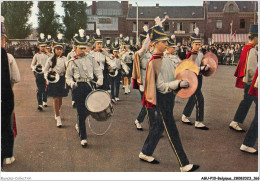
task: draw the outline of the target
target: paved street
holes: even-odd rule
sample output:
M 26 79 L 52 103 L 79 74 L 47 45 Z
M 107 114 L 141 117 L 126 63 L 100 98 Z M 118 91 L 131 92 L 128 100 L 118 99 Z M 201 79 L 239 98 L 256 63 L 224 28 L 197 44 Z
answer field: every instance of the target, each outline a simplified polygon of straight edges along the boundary
M 71 96 L 64 98 L 61 113 L 63 124 L 61 129 L 57 128 L 52 105 L 52 98 L 48 98 L 48 107 L 42 112 L 38 112 L 37 108 L 36 93 L 36 86 L 33 75 L 30 69 L 31 59 L 17 59 L 21 75 L 21 82 L 15 85 L 14 89 L 16 105 L 15 110 L 17 119 L 18 135 L 15 140 L 14 155 L 16 160 L 13 164 L 4 166 L 5 171 L 10 172 L 163 172 L 180 172 L 176 157 L 172 151 L 165 133 L 161 139 L 153 155 L 161 163 L 157 165 L 152 165 L 140 161 L 138 155 L 142 147 L 148 133 L 149 128 L 146 119 L 143 124 L 144 131 L 140 132 L 135 129 L 134 122 L 141 107 L 140 96 L 138 91 L 134 90 L 128 95 L 124 95 L 120 87 L 120 97 L 121 101 L 114 105 L 114 114 L 110 121 L 102 122 L 97 122 L 92 120 L 92 128 L 100 132 L 104 131 L 112 120 L 112 127 L 105 136 L 97 136 L 93 134 L 87 125 L 88 141 L 88 146 L 85 150 L 81 147 L 79 138 L 74 128 L 76 121 L 76 109 L 73 109 L 71 103 Z M 204 76 L 203 91 L 205 102 L 205 124 L 211 129 L 208 131 L 198 130 L 191 126 L 185 125 L 181 123 L 181 113 L 188 99 L 181 99 L 177 97 L 174 110 L 174 115 L 180 134 L 184 149 L 191 163 L 195 163 L 200 165 L 199 172 L 258 172 L 258 156 L 244 153 L 239 150 L 240 146 L 244 139 L 246 133 L 238 133 L 230 130 L 228 124 L 232 119 L 239 104 L 243 96 L 243 90 L 234 87 L 235 79 L 233 75 L 236 66 L 224 66 L 220 65 L 215 76 L 208 78 Z M 254 109 L 255 105 L 253 104 L 243 126 L 247 131 L 254 116 Z M 190 120 L 195 121 L 195 108 Z M 258 144 L 254 146 L 258 148 Z

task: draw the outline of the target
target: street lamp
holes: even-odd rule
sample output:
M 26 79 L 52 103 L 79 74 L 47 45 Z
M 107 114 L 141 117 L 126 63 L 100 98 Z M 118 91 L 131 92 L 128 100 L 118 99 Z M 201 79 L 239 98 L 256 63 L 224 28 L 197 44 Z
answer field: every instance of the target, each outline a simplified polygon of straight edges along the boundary
M 138 5 L 136 1 L 137 8 L 136 9 L 136 45 L 139 45 L 138 34 Z

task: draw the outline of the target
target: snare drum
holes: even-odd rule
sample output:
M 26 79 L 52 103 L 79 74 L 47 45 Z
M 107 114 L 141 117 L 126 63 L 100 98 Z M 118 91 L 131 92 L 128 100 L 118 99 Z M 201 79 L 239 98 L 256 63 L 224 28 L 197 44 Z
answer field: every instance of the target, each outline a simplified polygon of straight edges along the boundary
M 86 107 L 90 112 L 90 115 L 95 119 L 98 121 L 106 121 L 113 113 L 113 107 L 111 101 L 110 94 L 103 90 L 95 90 L 91 92 L 86 99 L 85 103 Z

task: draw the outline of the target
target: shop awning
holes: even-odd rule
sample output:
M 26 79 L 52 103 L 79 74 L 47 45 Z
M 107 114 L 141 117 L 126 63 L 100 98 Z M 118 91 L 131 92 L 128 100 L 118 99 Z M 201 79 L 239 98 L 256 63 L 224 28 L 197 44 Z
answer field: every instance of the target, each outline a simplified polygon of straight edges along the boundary
M 228 34 L 212 34 L 212 39 L 213 43 L 230 43 L 235 42 L 233 43 L 240 42 L 244 43 L 249 41 L 248 36 L 248 34 L 236 34 L 232 35 Z

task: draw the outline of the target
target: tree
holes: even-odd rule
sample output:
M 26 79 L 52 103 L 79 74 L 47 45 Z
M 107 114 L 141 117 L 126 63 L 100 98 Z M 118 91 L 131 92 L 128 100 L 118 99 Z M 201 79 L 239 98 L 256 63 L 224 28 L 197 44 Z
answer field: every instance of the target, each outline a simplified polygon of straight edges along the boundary
M 27 37 L 31 34 L 31 27 L 32 25 L 27 23 L 29 19 L 29 17 L 31 13 L 31 8 L 34 2 L 30 1 L 3 1 L 1 5 L 1 13 L 3 17 L 4 15 L 5 21 L 5 25 L 7 32 L 8 39 L 9 38 L 14 38 L 23 39 Z
M 39 13 L 36 15 L 38 15 L 38 19 L 39 25 L 37 31 L 38 29 L 38 34 L 43 33 L 44 33 L 46 38 L 48 34 L 55 38 L 61 26 L 58 22 L 59 14 L 58 16 L 55 12 L 55 6 L 54 1 L 39 1 L 38 3 Z
M 63 21 L 65 26 L 65 30 L 64 35 L 65 33 L 65 38 L 69 41 L 72 39 L 76 32 L 77 34 L 78 32 L 78 30 L 81 29 L 86 29 L 87 27 L 87 15 L 86 11 L 87 7 L 87 3 L 83 1 L 62 1 L 62 5 L 64 8 L 65 16 L 63 17 Z

